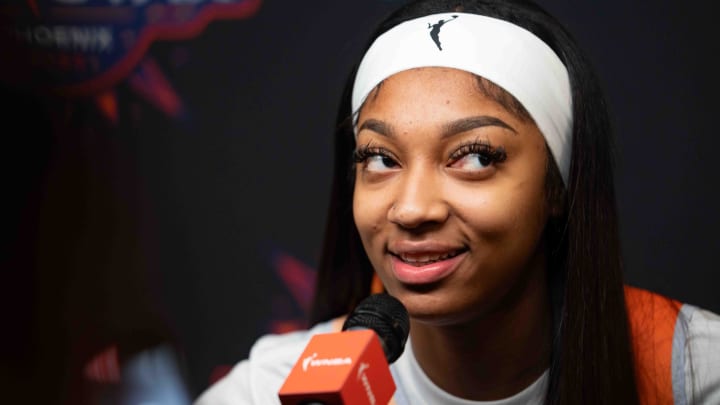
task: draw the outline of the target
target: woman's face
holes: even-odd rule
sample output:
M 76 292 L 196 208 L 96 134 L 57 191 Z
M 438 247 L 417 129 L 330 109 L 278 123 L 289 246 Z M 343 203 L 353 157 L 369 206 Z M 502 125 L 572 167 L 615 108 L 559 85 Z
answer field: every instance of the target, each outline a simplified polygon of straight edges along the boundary
M 401 300 L 415 319 L 438 324 L 465 322 L 502 309 L 521 297 L 526 280 L 544 279 L 545 259 L 542 237 L 548 214 L 545 195 L 546 149 L 544 138 L 532 121 L 514 115 L 478 89 L 476 77 L 466 72 L 443 68 L 423 68 L 401 72 L 390 77 L 370 96 L 360 112 L 358 125 L 353 215 L 367 255 L 388 292 Z

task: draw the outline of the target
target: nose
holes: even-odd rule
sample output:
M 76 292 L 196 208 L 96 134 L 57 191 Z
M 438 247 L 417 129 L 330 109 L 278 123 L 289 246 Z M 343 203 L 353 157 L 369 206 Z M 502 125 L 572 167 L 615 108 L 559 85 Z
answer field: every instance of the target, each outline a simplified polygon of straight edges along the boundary
M 443 197 L 442 188 L 442 179 L 440 175 L 432 170 L 414 170 L 407 173 L 396 185 L 394 201 L 389 210 L 387 216 L 388 221 L 406 229 L 415 229 L 423 225 L 443 223 L 448 218 L 449 208 Z

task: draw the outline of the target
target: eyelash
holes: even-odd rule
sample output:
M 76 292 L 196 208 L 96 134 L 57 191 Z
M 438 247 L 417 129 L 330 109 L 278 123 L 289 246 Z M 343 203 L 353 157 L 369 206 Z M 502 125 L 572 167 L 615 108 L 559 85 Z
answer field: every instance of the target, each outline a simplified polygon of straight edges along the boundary
M 486 165 L 500 163 L 506 160 L 507 156 L 505 149 L 501 147 L 494 148 L 488 141 L 481 141 L 477 140 L 462 145 L 451 154 L 450 159 L 453 163 L 468 155 L 472 154 L 476 154 L 480 156 L 480 158 L 485 160 L 482 164 Z
M 371 144 L 367 144 L 358 147 L 353 153 L 353 159 L 356 164 L 366 162 L 370 157 L 377 156 L 395 161 L 391 152 L 385 148 L 381 147 L 372 146 Z
M 486 160 L 482 163 L 485 165 L 500 163 L 506 160 L 507 156 L 505 149 L 501 147 L 494 148 L 488 141 L 482 141 L 476 140 L 462 145 L 450 155 L 450 161 L 455 162 L 468 155 L 473 154 L 479 155 L 481 159 Z M 390 159 L 394 164 L 396 160 L 391 152 L 385 148 L 374 146 L 367 144 L 358 147 L 353 153 L 353 161 L 357 164 L 366 162 L 370 157 L 379 156 L 385 159 Z

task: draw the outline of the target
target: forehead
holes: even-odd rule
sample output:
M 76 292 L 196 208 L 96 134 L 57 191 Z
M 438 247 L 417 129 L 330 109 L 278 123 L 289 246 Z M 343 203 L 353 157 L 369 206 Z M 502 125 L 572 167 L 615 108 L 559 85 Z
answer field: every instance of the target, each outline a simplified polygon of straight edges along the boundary
M 370 114 L 375 115 L 385 115 L 399 119 L 406 115 L 421 113 L 426 118 L 442 115 L 447 116 L 477 113 L 487 110 L 496 114 L 501 113 L 506 114 L 511 112 L 500 103 L 496 97 L 491 97 L 481 89 L 478 77 L 471 73 L 451 68 L 428 67 L 406 70 L 393 75 L 383 81 L 372 91 L 360 110 L 359 123 Z
M 385 79 L 383 83 L 393 83 L 397 85 L 407 84 L 409 82 L 415 81 L 419 82 L 427 87 L 439 86 L 444 88 L 447 85 L 456 85 L 461 87 L 469 93 L 476 93 L 478 89 L 477 84 L 477 76 L 469 72 L 452 68 L 440 67 L 420 67 L 403 71 L 395 74 Z
M 456 134 L 464 133 L 469 136 L 479 136 L 478 129 L 483 128 L 495 128 L 507 130 L 507 135 L 529 134 L 521 138 L 528 140 L 527 136 L 537 137 L 540 144 L 545 144 L 542 135 L 533 121 L 524 119 L 509 111 L 494 99 L 479 89 L 477 76 L 464 71 L 446 68 L 420 68 L 401 72 L 390 77 L 371 93 L 366 102 L 361 108 L 356 128 L 356 141 L 365 143 L 379 135 L 404 142 L 409 140 L 413 144 L 440 141 L 444 141 Z M 484 136 L 494 133 L 498 135 L 497 131 L 483 131 Z

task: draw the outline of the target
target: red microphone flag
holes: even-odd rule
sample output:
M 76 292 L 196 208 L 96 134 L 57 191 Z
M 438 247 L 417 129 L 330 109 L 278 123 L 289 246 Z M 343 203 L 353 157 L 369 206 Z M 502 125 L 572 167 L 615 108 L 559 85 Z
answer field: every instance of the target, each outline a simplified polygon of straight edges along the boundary
M 313 336 L 286 379 L 278 394 L 283 405 L 298 405 L 310 402 L 315 402 L 330 405 L 386 405 L 390 400 L 396 388 L 383 350 L 378 335 L 369 329 L 319 334 Z

